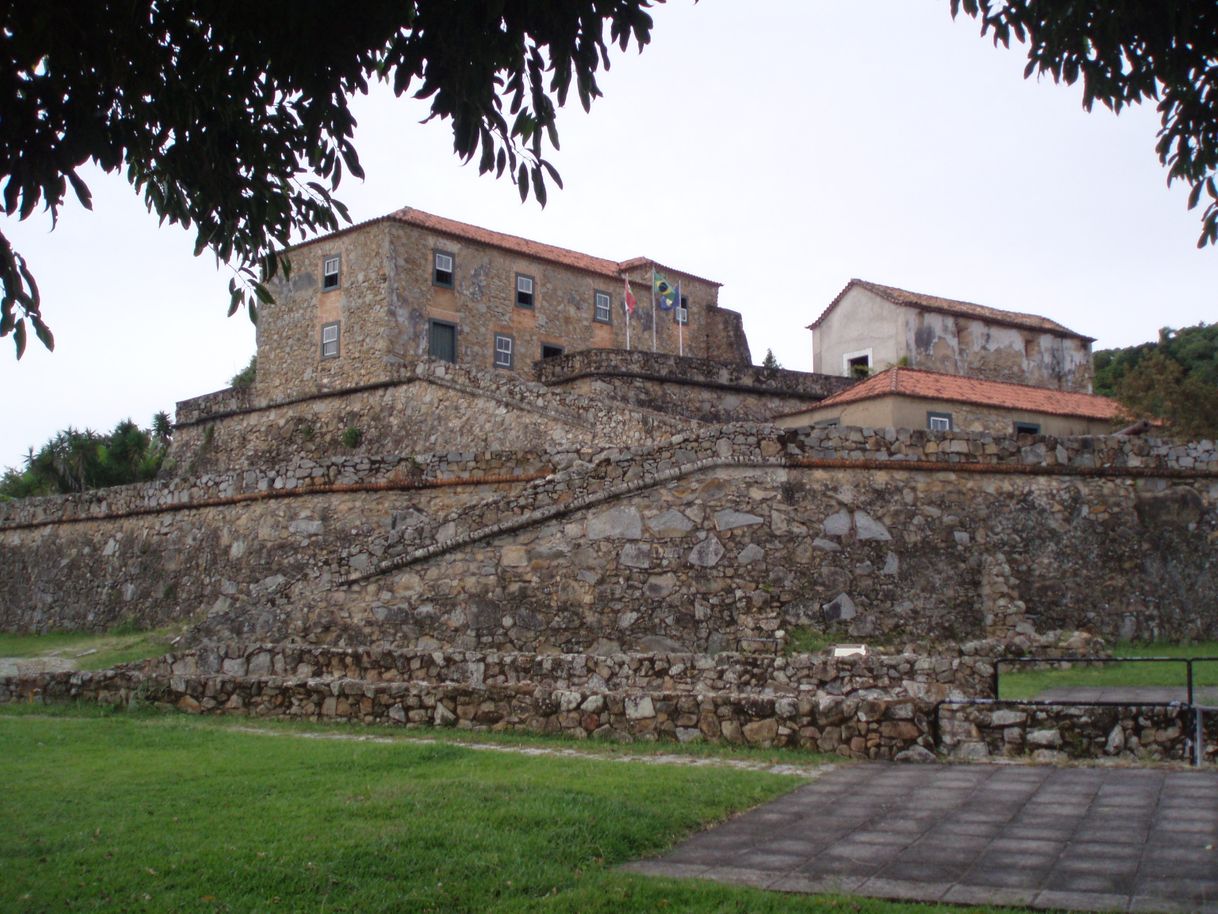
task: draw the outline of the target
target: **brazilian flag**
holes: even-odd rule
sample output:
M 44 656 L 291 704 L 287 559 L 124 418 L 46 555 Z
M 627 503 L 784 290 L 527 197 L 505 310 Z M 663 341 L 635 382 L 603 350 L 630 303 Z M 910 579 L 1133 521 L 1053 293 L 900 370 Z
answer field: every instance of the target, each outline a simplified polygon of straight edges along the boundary
M 678 288 L 670 283 L 657 271 L 653 269 L 653 291 L 654 299 L 660 310 L 667 311 L 676 307 L 678 300 Z

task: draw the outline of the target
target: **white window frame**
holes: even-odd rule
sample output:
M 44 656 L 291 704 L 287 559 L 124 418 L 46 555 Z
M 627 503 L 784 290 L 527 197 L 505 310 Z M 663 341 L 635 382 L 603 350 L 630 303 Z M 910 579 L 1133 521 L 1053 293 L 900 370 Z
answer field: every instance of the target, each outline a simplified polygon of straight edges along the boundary
M 322 271 L 322 291 L 328 291 L 339 288 L 340 284 L 341 264 L 341 255 L 328 255 L 323 258 Z
M 607 292 L 596 290 L 594 292 L 594 321 L 607 324 L 612 322 L 612 296 Z
M 927 428 L 931 431 L 951 431 L 953 427 L 953 419 L 951 414 L 939 411 L 928 411 L 927 416 Z
M 321 358 L 325 359 L 338 358 L 340 354 L 340 321 L 323 324 L 321 328 Z
M 534 279 L 531 275 L 518 273 L 517 272 L 515 286 L 515 306 L 523 308 L 532 308 L 536 305 L 535 283 Z M 522 295 L 529 297 L 527 302 L 522 301 Z
M 514 351 L 514 341 L 512 336 L 505 334 L 494 334 L 494 350 L 493 363 L 494 367 L 510 369 L 513 367 Z
M 866 357 L 869 373 L 873 369 L 875 364 L 873 352 L 873 348 L 867 348 L 867 349 L 843 353 L 842 358 L 842 376 L 849 377 L 855 377 L 851 367 L 851 361 L 861 358 Z
M 453 288 L 455 284 L 455 256 L 450 252 L 435 250 L 433 254 L 433 271 L 432 280 L 433 284 L 445 288 Z M 438 279 L 438 273 L 448 273 L 449 278 L 447 282 Z M 447 267 L 443 266 L 446 261 Z
M 682 294 L 677 307 L 675 310 L 675 319 L 678 324 L 688 325 L 689 321 L 689 316 L 688 297 Z

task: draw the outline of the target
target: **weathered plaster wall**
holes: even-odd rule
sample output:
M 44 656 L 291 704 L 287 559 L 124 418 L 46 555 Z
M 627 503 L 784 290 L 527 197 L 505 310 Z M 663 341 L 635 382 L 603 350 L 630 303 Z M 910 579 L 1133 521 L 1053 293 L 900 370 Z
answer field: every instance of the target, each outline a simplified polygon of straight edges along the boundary
M 872 372 L 903 363 L 913 368 L 1081 392 L 1091 392 L 1092 371 L 1089 345 L 1081 339 L 893 303 L 858 285 L 849 290 L 813 335 L 814 371 L 845 375 L 844 354 L 871 350 Z
M 284 470 L 133 487 L 66 499 L 37 499 L 0 507 L 0 602 L 4 629 L 19 630 L 108 625 L 123 617 L 158 623 L 182 615 L 211 613 L 198 634 L 223 638 L 439 646 L 612 651 L 619 648 L 775 650 L 778 631 L 800 624 L 877 640 L 917 637 L 976 637 L 984 626 L 983 571 L 994 555 L 1006 555 L 1015 589 L 1042 630 L 1090 627 L 1108 636 L 1216 636 L 1214 615 L 1198 610 L 1218 600 L 1215 450 L 1210 441 L 1185 447 L 1128 439 L 1004 439 L 978 435 L 824 429 L 783 432 L 767 426 L 734 425 L 676 437 L 650 448 L 608 448 L 599 454 L 534 458 L 529 481 L 505 479 L 503 456 L 471 454 L 426 461 L 419 479 L 409 465 L 356 458 L 331 470 L 305 461 Z
M 820 373 L 843 376 L 848 374 L 844 362 L 844 354 L 870 352 L 872 372 L 897 365 L 902 356 L 908 355 L 900 309 L 865 289 L 854 287 L 848 291 L 839 304 L 813 333 L 813 370 Z
M 777 420 L 784 428 L 836 419 L 840 425 L 880 428 L 928 428 L 929 412 L 950 414 L 954 430 L 972 432 L 984 432 L 1000 436 L 1013 435 L 1015 422 L 1039 424 L 1041 434 L 1060 437 L 1080 435 L 1103 435 L 1113 431 L 1114 423 L 1101 420 L 981 406 L 953 401 L 932 400 L 893 395 L 819 409 L 813 408 L 797 416 L 784 416 Z
M 943 372 L 1073 391 L 1090 392 L 1092 380 L 1090 348 L 1080 339 L 919 309 L 902 308 L 905 334 L 905 345 L 911 367 Z

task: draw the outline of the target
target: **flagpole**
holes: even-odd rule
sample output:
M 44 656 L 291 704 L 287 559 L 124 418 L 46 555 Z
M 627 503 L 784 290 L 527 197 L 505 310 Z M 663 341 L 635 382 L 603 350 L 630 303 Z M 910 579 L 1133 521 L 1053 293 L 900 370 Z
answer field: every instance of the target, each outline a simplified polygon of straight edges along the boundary
M 653 334 L 653 353 L 657 352 L 656 335 L 656 328 L 658 323 L 656 307 L 655 287 L 656 283 L 656 273 L 653 264 L 651 282 L 651 293 Z
M 683 357 L 683 329 L 684 321 L 682 318 L 682 312 L 683 308 L 681 294 L 681 287 L 679 279 L 677 286 L 676 309 L 676 314 L 678 318 L 679 355 Z M 686 320 L 688 317 L 688 310 L 684 308 Z
M 627 277 L 624 279 L 625 287 L 625 295 L 624 302 L 626 333 L 626 348 L 629 352 L 631 348 L 630 325 L 630 320 L 631 314 L 629 281 Z

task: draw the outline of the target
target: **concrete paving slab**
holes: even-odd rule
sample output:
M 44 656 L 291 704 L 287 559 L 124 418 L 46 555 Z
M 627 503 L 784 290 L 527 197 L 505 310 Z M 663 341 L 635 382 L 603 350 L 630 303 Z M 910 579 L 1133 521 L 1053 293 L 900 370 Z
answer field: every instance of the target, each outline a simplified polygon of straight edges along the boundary
M 713 879 L 790 892 L 833 893 L 966 904 L 1004 904 L 1083 911 L 1218 912 L 1218 772 L 1158 769 L 1017 767 L 1005 765 L 919 766 L 873 763 L 838 767 L 803 789 L 692 838 L 663 858 L 629 865 L 632 872 Z

